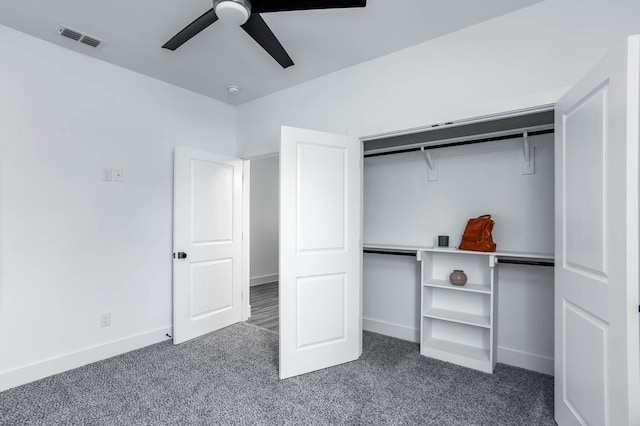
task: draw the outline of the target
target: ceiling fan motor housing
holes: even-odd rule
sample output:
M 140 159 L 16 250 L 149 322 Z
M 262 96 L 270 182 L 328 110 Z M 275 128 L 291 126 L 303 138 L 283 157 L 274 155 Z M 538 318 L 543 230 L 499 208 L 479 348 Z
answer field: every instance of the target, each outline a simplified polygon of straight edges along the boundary
M 251 4 L 249 0 L 214 0 L 214 10 L 220 21 L 240 26 L 244 24 L 249 18 L 251 14 Z

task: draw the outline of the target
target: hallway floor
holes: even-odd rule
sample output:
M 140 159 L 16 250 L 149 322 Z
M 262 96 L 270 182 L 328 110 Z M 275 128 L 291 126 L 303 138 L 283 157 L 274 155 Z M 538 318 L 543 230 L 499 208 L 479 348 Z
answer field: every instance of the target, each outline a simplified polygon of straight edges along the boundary
M 279 311 L 278 298 L 279 282 L 264 284 L 250 287 L 250 302 L 252 315 L 246 323 L 255 325 L 272 331 L 279 332 Z

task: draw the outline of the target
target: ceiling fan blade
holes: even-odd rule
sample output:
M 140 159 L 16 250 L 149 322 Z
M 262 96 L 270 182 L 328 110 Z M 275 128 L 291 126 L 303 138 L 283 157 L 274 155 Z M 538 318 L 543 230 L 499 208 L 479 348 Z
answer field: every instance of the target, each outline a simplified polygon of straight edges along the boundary
M 262 13 L 286 11 L 308 10 L 317 9 L 346 8 L 359 7 L 366 7 L 366 0 L 252 0 L 251 3 L 253 13 Z
M 247 22 L 241 26 L 246 33 L 248 34 L 284 68 L 294 65 L 294 63 L 261 16 L 253 12 Z
M 206 12 L 183 29 L 162 46 L 162 47 L 173 51 L 213 23 L 218 20 L 218 18 L 213 8 Z

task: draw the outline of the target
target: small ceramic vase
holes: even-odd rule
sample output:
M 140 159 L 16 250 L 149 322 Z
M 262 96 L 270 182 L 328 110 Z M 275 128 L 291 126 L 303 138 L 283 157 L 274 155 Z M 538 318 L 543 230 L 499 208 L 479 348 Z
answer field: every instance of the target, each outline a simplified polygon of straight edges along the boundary
M 454 285 L 462 286 L 466 284 L 467 280 L 467 277 L 463 270 L 454 270 L 450 275 L 450 282 Z

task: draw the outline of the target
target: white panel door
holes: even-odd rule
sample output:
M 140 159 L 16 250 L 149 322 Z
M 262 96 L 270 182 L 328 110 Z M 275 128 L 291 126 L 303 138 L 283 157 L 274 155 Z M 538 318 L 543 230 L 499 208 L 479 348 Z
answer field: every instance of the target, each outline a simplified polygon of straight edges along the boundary
M 619 426 L 640 424 L 638 301 L 638 153 L 640 57 L 640 37 L 629 38 L 628 46 L 609 56 L 565 95 L 556 105 L 556 189 L 555 348 L 555 417 L 560 426 L 578 424 Z
M 235 323 L 242 320 L 242 161 L 185 147 L 176 147 L 174 161 L 174 251 L 173 274 L 173 342 L 177 344 Z
M 282 127 L 280 165 L 280 375 L 282 379 L 354 360 L 360 356 L 362 348 L 361 305 L 361 269 L 362 251 L 360 239 L 361 231 L 361 144 L 357 138 L 286 127 Z

